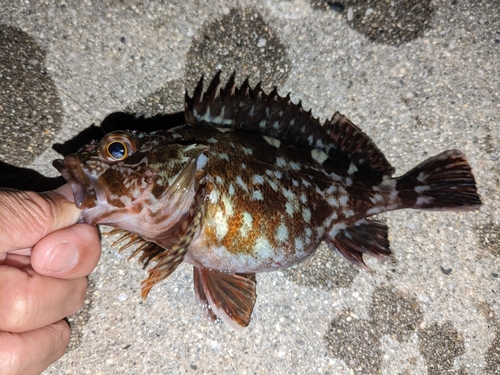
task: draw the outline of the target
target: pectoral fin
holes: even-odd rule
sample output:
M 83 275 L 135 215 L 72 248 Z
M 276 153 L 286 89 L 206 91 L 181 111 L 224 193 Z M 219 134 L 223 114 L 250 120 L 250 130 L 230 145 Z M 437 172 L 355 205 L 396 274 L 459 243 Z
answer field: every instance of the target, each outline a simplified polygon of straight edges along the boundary
M 369 269 L 363 261 L 362 254 L 368 254 L 377 258 L 382 259 L 387 258 L 391 252 L 389 248 L 388 233 L 388 228 L 386 224 L 378 221 L 364 219 L 352 224 L 342 230 L 333 238 L 326 239 L 325 242 L 338 251 L 347 259 L 362 268 L 367 270 Z
M 157 263 L 154 267 L 148 270 L 148 278 L 141 282 L 142 289 L 141 292 L 141 297 L 145 299 L 154 285 L 168 277 L 182 262 L 190 244 L 200 224 L 203 212 L 203 210 L 199 209 L 186 227 L 186 231 L 181 236 L 178 242 L 171 248 L 168 251 L 159 253 L 147 260 L 148 262 L 152 261 Z
M 148 275 L 147 279 L 141 282 L 141 297 L 145 299 L 154 285 L 163 280 L 173 273 L 183 260 L 188 250 L 188 248 L 201 223 L 204 211 L 202 203 L 203 194 L 199 194 L 199 198 L 190 208 L 186 215 L 174 225 L 164 238 L 159 240 L 160 244 L 144 240 L 141 236 L 119 229 L 112 230 L 109 234 L 123 234 L 113 245 L 118 245 L 126 241 L 129 241 L 121 246 L 120 252 L 132 246 L 138 246 L 129 259 L 141 253 L 139 263 L 146 267 L 152 262 L 156 263 L 155 266 L 148 270 Z
M 196 298 L 202 306 L 205 317 L 210 321 L 215 321 L 218 316 L 234 329 L 241 329 L 249 325 L 256 298 L 256 281 L 255 274 L 234 274 L 221 272 L 199 267 L 194 267 L 194 282 Z
M 130 248 L 131 247 L 137 246 L 133 252 L 128 258 L 129 261 L 137 255 L 141 254 L 139 258 L 138 263 L 143 265 L 143 268 L 147 267 L 151 259 L 152 259 L 159 254 L 166 251 L 164 248 L 152 242 L 147 241 L 138 235 L 130 232 L 126 230 L 116 228 L 107 233 L 102 233 L 105 235 L 114 235 L 119 234 L 122 236 L 119 238 L 110 245 L 113 247 L 117 246 L 124 242 L 124 244 L 120 246 L 118 251 L 121 252 Z
M 114 229 L 106 235 L 122 234 L 122 236 L 111 245 L 115 246 L 127 241 L 119 250 L 120 252 L 136 245 L 137 247 L 130 256 L 129 260 L 140 253 L 139 263 L 145 268 L 151 262 L 157 263 L 154 267 L 148 270 L 148 278 L 141 282 L 142 289 L 141 292 L 141 297 L 145 299 L 154 285 L 168 277 L 182 262 L 199 223 L 201 211 L 196 214 L 194 219 L 186 218 L 189 222 L 189 226 L 176 242 L 170 249 L 166 249 L 152 242 L 147 241 L 138 235 L 119 229 Z

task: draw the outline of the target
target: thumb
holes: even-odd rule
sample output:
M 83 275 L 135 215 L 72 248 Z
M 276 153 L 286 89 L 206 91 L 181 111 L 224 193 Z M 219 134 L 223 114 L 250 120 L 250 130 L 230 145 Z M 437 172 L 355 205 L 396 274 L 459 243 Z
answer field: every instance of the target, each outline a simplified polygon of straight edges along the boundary
M 76 223 L 80 215 L 80 211 L 65 197 L 72 197 L 68 190 L 69 186 L 65 185 L 57 190 L 38 194 L 34 192 L 9 189 L 0 190 L 0 253 L 29 248 L 33 247 L 37 242 L 47 234 L 58 229 L 66 227 Z
M 86 224 L 76 224 L 69 227 L 57 230 L 47 235 L 36 244 L 32 250 L 31 265 L 36 272 L 43 275 L 67 279 L 75 279 L 90 274 L 97 264 L 101 253 L 101 246 L 98 232 L 96 227 Z

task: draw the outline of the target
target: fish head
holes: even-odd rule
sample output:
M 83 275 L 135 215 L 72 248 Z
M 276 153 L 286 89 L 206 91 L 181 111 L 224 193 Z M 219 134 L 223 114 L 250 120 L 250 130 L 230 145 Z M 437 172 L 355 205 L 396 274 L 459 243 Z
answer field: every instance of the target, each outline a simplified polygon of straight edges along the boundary
M 155 218 L 173 216 L 172 212 L 166 214 L 165 210 L 173 210 L 180 215 L 183 209 L 187 209 L 194 193 L 194 185 L 200 165 L 205 157 L 202 153 L 208 147 L 181 139 L 172 130 L 149 133 L 143 133 L 135 131 L 116 131 L 108 134 L 100 141 L 94 141 L 83 147 L 77 152 L 62 159 L 55 160 L 53 164 L 71 186 L 77 207 L 82 210 L 82 221 L 91 224 L 106 224 L 138 233 Z M 174 201 L 177 207 L 173 208 Z

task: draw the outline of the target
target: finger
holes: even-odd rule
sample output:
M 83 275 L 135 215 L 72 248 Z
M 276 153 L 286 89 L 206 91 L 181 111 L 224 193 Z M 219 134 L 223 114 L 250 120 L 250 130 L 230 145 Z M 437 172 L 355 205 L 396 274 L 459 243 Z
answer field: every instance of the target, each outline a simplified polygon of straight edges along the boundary
M 74 195 L 71 186 L 67 183 L 52 191 L 61 195 L 69 202 L 74 204 Z M 47 193 L 49 192 L 44 192 L 46 193 L 42 193 L 42 195 Z M 79 211 L 78 208 L 77 211 Z
M 65 321 L 57 321 L 59 322 L 29 332 L 19 333 L 0 332 L 0 368 L 2 374 L 21 375 L 32 375 L 39 374 L 63 355 L 70 339 L 70 329 L 68 325 Z
M 10 189 L 0 190 L 0 253 L 8 251 L 30 248 L 44 236 L 49 233 L 60 228 L 66 227 L 76 222 L 80 216 L 80 212 L 73 203 L 67 200 L 67 188 L 65 187 L 57 191 L 52 191 L 40 194 L 33 192 L 29 192 Z
M 83 277 L 76 279 L 61 279 L 39 275 L 30 268 L 22 270 L 14 267 L 0 266 L 0 331 L 17 332 L 24 332 L 40 328 L 53 323 L 75 313 L 83 305 L 87 284 L 87 278 Z
M 15 254 L 8 253 L 4 253 L 5 258 L 0 257 L 0 265 L 4 265 L 14 267 L 21 269 L 23 269 L 29 267 L 31 263 L 31 258 L 32 257 Z
M 39 241 L 34 247 L 32 252 L 31 263 L 34 270 L 39 274 L 61 278 L 78 278 L 90 274 L 97 264 L 101 253 L 101 247 L 98 232 L 96 227 L 85 224 L 76 224 L 71 227 L 60 229 L 48 235 Z
M 10 250 L 8 254 L 13 254 L 25 256 L 30 257 L 31 255 L 31 249 L 33 248 L 24 248 L 26 249 L 22 249 L 11 251 Z M 0 253 L 1 254 L 5 255 L 7 253 Z

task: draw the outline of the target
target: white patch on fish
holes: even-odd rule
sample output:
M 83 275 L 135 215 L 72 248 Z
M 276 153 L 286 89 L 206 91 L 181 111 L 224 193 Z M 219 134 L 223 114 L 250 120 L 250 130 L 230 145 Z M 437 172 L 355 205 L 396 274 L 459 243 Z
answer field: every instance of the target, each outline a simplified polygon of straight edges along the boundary
M 287 240 L 288 238 L 288 230 L 284 223 L 280 223 L 276 230 L 275 236 L 278 241 L 283 242 Z
M 263 138 L 267 143 L 276 148 L 279 148 L 281 144 L 281 141 L 275 138 L 267 136 L 264 135 Z
M 316 149 L 312 149 L 311 152 L 311 157 L 316 161 L 321 164 L 327 159 L 328 159 L 328 156 L 324 151 Z
M 250 213 L 249 213 L 245 211 L 242 214 L 242 224 L 239 230 L 240 234 L 243 238 L 246 238 L 252 229 L 252 225 L 253 219 Z

